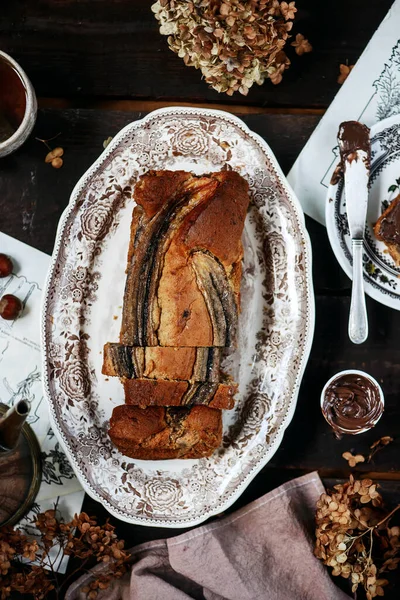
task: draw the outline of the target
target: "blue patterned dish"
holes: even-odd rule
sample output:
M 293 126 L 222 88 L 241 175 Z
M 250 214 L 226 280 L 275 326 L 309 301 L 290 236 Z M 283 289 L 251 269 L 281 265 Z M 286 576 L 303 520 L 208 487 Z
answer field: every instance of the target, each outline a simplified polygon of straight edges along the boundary
M 379 302 L 400 311 L 400 268 L 396 266 L 386 249 L 386 245 L 375 238 L 373 227 L 380 216 L 390 203 L 400 192 L 400 115 L 395 115 L 371 127 L 371 169 L 369 199 L 365 235 L 363 260 L 364 264 L 364 280 L 366 293 Z M 329 185 L 326 206 L 326 222 L 329 239 L 336 258 L 347 275 L 352 278 L 352 265 L 351 242 L 347 218 L 343 179 L 335 185 Z

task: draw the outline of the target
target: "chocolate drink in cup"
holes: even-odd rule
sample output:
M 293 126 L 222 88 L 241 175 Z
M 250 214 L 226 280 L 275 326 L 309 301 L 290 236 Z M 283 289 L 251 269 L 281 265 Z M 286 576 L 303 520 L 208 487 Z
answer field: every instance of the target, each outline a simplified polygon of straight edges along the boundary
M 11 64 L 0 55 L 0 142 L 4 142 L 16 132 L 23 120 L 26 108 L 26 88 L 20 76 Z
M 16 61 L 5 53 L 0 50 L 0 157 L 6 156 L 19 148 L 29 136 L 33 128 L 36 118 L 37 106 L 36 97 L 32 85 L 24 71 Z

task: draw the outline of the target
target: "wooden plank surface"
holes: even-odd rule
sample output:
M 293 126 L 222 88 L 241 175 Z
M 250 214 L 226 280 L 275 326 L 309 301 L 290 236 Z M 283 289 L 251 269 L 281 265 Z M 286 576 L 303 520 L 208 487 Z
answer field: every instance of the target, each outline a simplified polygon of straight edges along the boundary
M 367 1 L 363 0 L 336 0 L 334 5 L 318 0 L 299 0 L 294 33 L 300 32 L 310 39 L 315 51 L 300 58 L 290 51 L 292 66 L 286 73 L 282 84 L 274 86 L 268 81 L 262 87 L 254 86 L 247 98 L 236 94 L 233 99 L 209 89 L 195 69 L 185 67 L 182 61 L 168 49 L 166 38 L 158 34 L 158 25 L 150 9 L 151 0 L 95 0 L 44 0 L 38 3 L 27 0 L 14 0 L 2 4 L 0 19 L 0 48 L 18 59 L 30 77 L 39 96 L 78 98 L 81 102 L 100 97 L 158 99 L 245 104 L 260 106 L 305 107 L 327 107 L 340 87 L 336 82 L 340 63 L 354 64 L 392 4 L 392 0 Z
M 316 331 L 313 347 L 300 392 L 297 411 L 279 450 L 267 468 L 286 470 L 325 468 L 325 473 L 348 472 L 347 465 L 341 457 L 342 452 L 354 448 L 364 453 L 373 441 L 382 435 L 398 437 L 399 441 L 387 448 L 372 466 L 362 465 L 361 470 L 373 470 L 383 473 L 393 473 L 398 467 L 398 454 L 400 439 L 400 422 L 397 416 L 397 384 L 400 373 L 400 348 L 397 343 L 400 336 L 400 313 L 389 309 L 368 298 L 367 302 L 370 320 L 370 333 L 368 341 L 360 346 L 352 345 L 347 336 L 347 324 L 350 296 L 350 283 L 339 266 L 330 248 L 325 229 L 310 219 L 306 219 L 314 250 L 313 275 L 316 299 Z M 142 115 L 138 113 L 77 109 L 53 110 L 48 109 L 40 111 L 34 135 L 45 139 L 62 132 L 54 143 L 65 147 L 64 166 L 57 171 L 43 161 L 47 149 L 33 137 L 17 153 L 3 160 L 0 175 L 2 226 L 3 231 L 48 253 L 52 251 L 58 220 L 78 179 L 101 153 L 103 140 L 116 134 L 121 127 Z M 349 367 L 365 369 L 380 380 L 386 396 L 386 412 L 376 429 L 358 438 L 335 440 L 319 409 L 319 394 L 326 380 L 336 372 Z M 263 115 L 245 115 L 245 122 L 269 143 L 285 171 L 289 169 L 295 158 L 319 120 L 319 116 L 305 115 Z
M 330 248 L 325 228 L 307 218 L 307 223 L 314 251 L 313 273 L 316 296 L 316 332 L 312 350 L 301 388 L 296 413 L 279 449 L 271 461 L 257 476 L 228 513 L 263 495 L 281 483 L 318 468 L 326 483 L 331 478 L 346 478 L 350 471 L 340 454 L 348 449 L 367 454 L 370 444 L 382 435 L 392 435 L 396 441 L 378 454 L 371 465 L 358 465 L 360 474 L 371 473 L 381 481 L 392 502 L 400 495 L 399 467 L 400 423 L 398 416 L 398 385 L 400 366 L 400 313 L 389 309 L 368 298 L 370 337 L 365 345 L 353 346 L 347 338 L 347 319 L 349 307 L 350 283 L 340 268 Z M 79 109 L 42 109 L 39 113 L 34 135 L 18 152 L 0 162 L 0 206 L 2 217 L 1 230 L 48 253 L 52 251 L 58 220 L 78 179 L 101 153 L 103 140 L 116 134 L 121 127 L 144 114 L 135 112 Z M 386 398 L 386 413 L 374 430 L 360 437 L 346 437 L 339 441 L 334 438 L 319 409 L 319 396 L 324 383 L 336 371 L 353 366 L 367 370 L 381 382 Z M 245 122 L 269 143 L 286 172 L 319 121 L 319 115 L 275 114 L 245 114 Z M 183 530 L 158 529 L 126 525 L 112 518 L 118 532 L 131 546 L 146 540 L 180 534 Z M 62 133 L 53 144 L 65 147 L 64 166 L 57 171 L 43 162 L 47 149 L 33 137 L 48 138 L 58 133 Z M 110 516 L 101 505 L 86 496 L 83 509 L 102 521 Z M 397 597 L 394 592 L 386 595 L 388 599 Z
M 266 82 L 262 87 L 255 86 L 246 98 L 237 94 L 232 98 L 217 94 L 204 83 L 199 72 L 185 66 L 169 49 L 150 10 L 152 0 L 40 0 L 16 0 L 3 3 L 0 18 L 0 48 L 18 59 L 31 78 L 43 109 L 39 113 L 34 135 L 45 139 L 62 132 L 55 144 L 65 147 L 64 166 L 58 171 L 43 163 L 47 149 L 32 137 L 17 153 L 0 161 L 0 188 L 1 230 L 48 253 L 52 251 L 58 220 L 78 179 L 101 153 L 103 140 L 114 135 L 126 124 L 160 105 L 179 103 L 196 103 L 228 109 L 242 115 L 245 121 L 270 144 L 284 171 L 288 171 L 340 86 L 336 82 L 340 62 L 354 64 L 390 7 L 393 1 L 337 0 L 334 5 L 318 0 L 297 0 L 298 13 L 294 30 L 309 38 L 314 47 L 313 53 L 301 58 L 294 56 L 292 66 L 279 87 Z M 306 219 L 313 247 L 313 275 L 316 299 L 316 332 L 310 358 L 300 391 L 296 413 L 275 456 L 250 484 L 228 513 L 248 503 L 296 476 L 317 468 L 328 486 L 348 476 L 350 470 L 341 455 L 346 449 L 367 454 L 371 443 L 383 435 L 392 435 L 396 441 L 376 455 L 371 464 L 357 465 L 357 472 L 378 478 L 390 506 L 397 504 L 400 494 L 399 452 L 400 426 L 398 403 L 400 314 L 368 299 L 370 335 L 367 343 L 359 347 L 351 344 L 347 337 L 350 283 L 339 266 L 330 248 L 325 229 L 310 219 Z M 319 394 L 326 380 L 337 371 L 349 367 L 362 368 L 375 375 L 384 389 L 386 401 L 385 414 L 375 429 L 364 435 L 335 440 L 319 409 Z M 111 517 L 128 547 L 148 540 L 177 535 L 185 530 L 129 526 Z M 83 509 L 103 522 L 110 516 L 101 505 L 86 496 Z M 391 589 L 384 594 L 388 600 L 398 598 L 398 591 Z
M 37 123 L 33 134 L 27 143 L 17 152 L 1 160 L 0 179 L 0 207 L 3 211 L 1 223 L 2 232 L 13 235 L 47 253 L 52 251 L 58 220 L 69 199 L 72 190 L 79 178 L 103 151 L 103 141 L 110 136 L 114 136 L 124 125 L 144 115 L 137 113 L 80 109 L 69 109 L 61 110 L 48 109 L 39 111 Z M 284 170 L 288 170 L 321 117 L 310 115 L 266 115 L 247 115 L 244 119 L 246 123 L 269 142 Z M 57 171 L 43 161 L 47 151 L 46 147 L 34 138 L 49 139 L 60 132 L 62 134 L 51 144 L 60 145 L 65 149 L 64 166 Z

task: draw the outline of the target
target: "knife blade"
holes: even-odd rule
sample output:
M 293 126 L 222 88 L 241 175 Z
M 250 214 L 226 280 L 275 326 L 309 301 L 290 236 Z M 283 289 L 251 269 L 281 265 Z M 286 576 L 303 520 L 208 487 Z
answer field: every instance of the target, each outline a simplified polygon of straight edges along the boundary
M 368 127 L 356 121 L 342 122 L 339 128 L 338 139 L 342 168 L 344 173 L 346 208 L 350 233 L 352 240 L 353 264 L 353 277 L 352 292 L 349 322 L 349 337 L 353 342 L 358 344 L 364 342 L 368 336 L 368 324 L 365 301 L 363 277 L 363 244 L 368 202 L 368 186 L 370 171 L 371 148 L 370 141 L 370 131 Z
M 344 172 L 346 205 L 349 227 L 352 239 L 363 239 L 364 235 L 368 201 L 368 185 L 370 170 L 370 131 L 368 127 L 355 121 L 348 121 L 341 124 L 339 129 L 338 140 L 342 165 Z

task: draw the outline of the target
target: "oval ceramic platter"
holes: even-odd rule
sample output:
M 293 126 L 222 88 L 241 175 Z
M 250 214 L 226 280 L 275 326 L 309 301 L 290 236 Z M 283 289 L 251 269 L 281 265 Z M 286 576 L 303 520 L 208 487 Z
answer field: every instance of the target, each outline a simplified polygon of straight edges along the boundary
M 378 219 L 390 203 L 400 192 L 400 114 L 375 124 L 371 129 L 371 166 L 368 207 L 365 233 L 363 258 L 365 291 L 374 299 L 390 307 L 400 310 L 400 270 L 387 252 L 385 244 L 375 238 L 373 228 Z M 352 262 L 351 241 L 346 212 L 346 200 L 344 190 L 344 182 L 342 178 L 338 183 L 329 187 L 326 206 L 326 222 L 328 234 L 332 248 L 341 266 L 348 276 L 352 278 Z
M 294 412 L 300 382 L 310 349 L 314 324 L 314 309 L 311 276 L 311 250 L 300 206 L 266 143 L 236 118 L 223 112 L 190 108 L 169 108 L 156 111 L 124 128 L 77 184 L 60 224 L 45 294 L 43 315 L 44 385 L 54 429 L 86 492 L 120 519 L 136 524 L 171 527 L 192 526 L 225 509 L 239 496 L 251 480 L 273 455 Z M 130 459 L 118 452 L 108 437 L 108 422 L 114 407 L 124 402 L 122 386 L 116 378 L 105 378 L 101 373 L 103 344 L 119 338 L 130 222 L 133 206 L 132 191 L 137 178 L 149 169 L 184 169 L 198 174 L 227 169 L 238 170 L 249 182 L 252 200 L 245 226 L 239 349 L 227 358 L 225 366 L 241 384 L 235 408 L 223 413 L 224 425 L 223 445 L 211 458 L 196 460 L 144 461 Z

